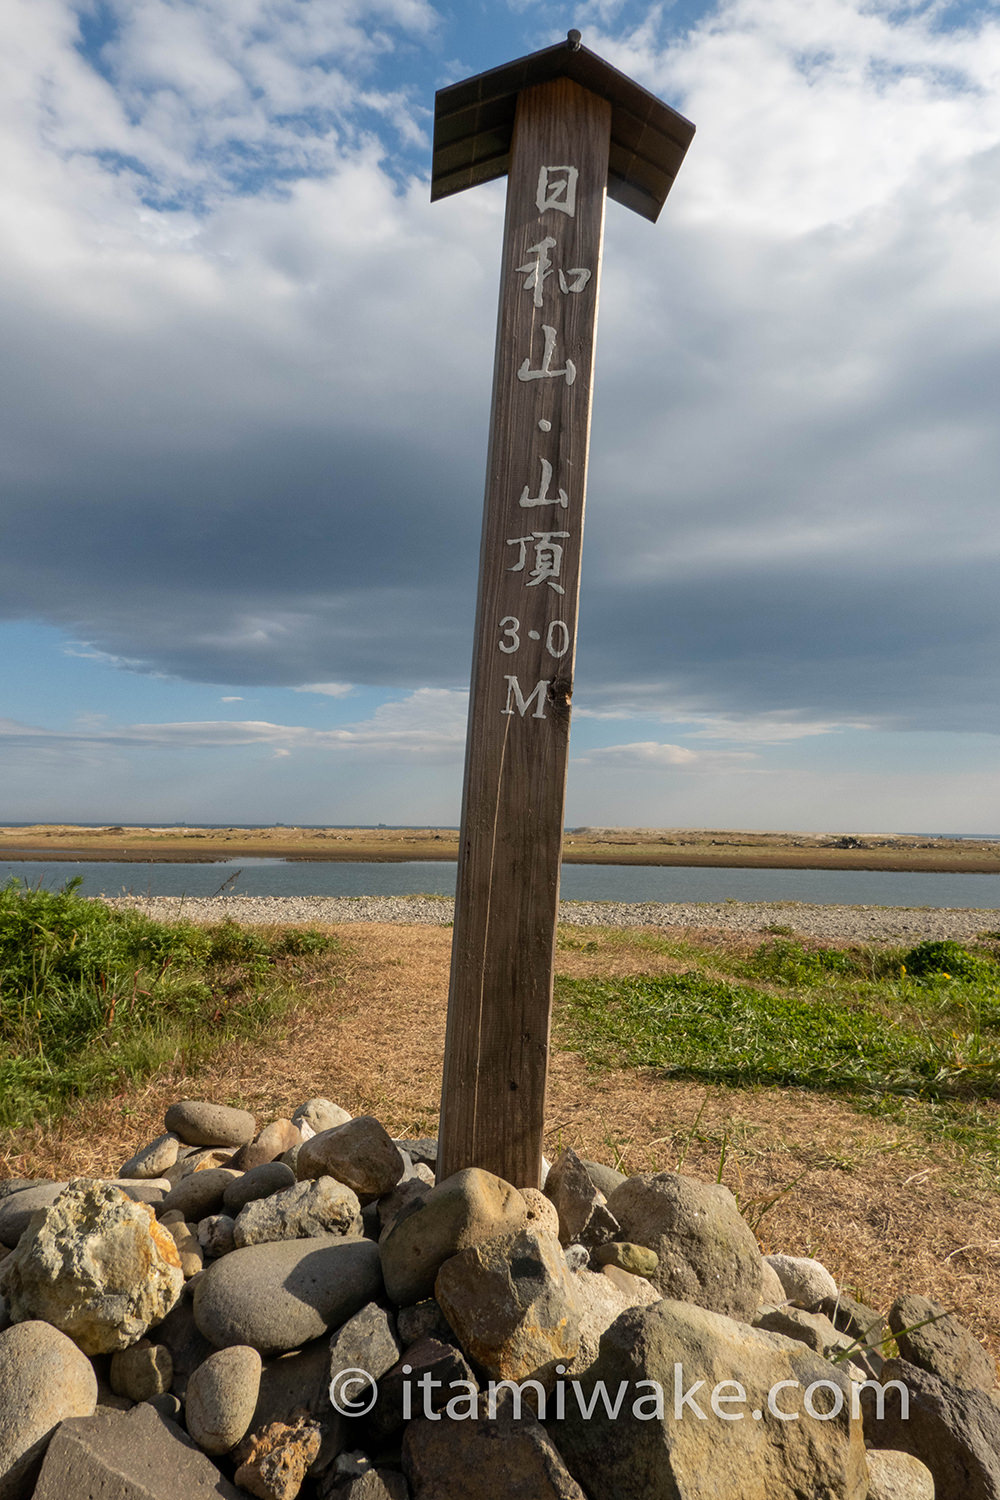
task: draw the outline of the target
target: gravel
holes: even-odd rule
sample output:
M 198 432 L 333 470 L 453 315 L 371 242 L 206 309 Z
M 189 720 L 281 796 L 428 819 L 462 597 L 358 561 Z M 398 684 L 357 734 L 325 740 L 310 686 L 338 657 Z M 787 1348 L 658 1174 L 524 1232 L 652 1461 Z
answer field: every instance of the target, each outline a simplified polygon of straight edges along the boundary
M 778 927 L 793 930 L 794 934 L 829 941 L 908 943 L 928 938 L 966 940 L 1000 928 L 1000 911 L 993 909 L 908 908 L 875 906 L 815 905 L 793 902 L 755 903 L 728 901 L 720 903 L 635 903 L 566 901 L 560 904 L 561 922 L 585 926 L 717 929 L 753 935 Z M 355 922 L 447 925 L 453 919 L 453 901 L 449 898 L 405 897 L 146 897 L 99 898 L 112 908 L 134 908 L 163 921 L 217 922 L 225 919 L 254 924 L 338 924 Z

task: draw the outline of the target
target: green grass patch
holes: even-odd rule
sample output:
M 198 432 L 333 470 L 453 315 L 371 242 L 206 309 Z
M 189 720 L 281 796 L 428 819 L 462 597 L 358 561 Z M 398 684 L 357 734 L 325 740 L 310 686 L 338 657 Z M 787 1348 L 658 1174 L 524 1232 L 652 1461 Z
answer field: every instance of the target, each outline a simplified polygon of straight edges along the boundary
M 652 1067 L 669 1076 L 739 1087 L 778 1086 L 840 1094 L 862 1109 L 915 1122 L 930 1135 L 949 1138 L 996 1161 L 1000 1156 L 1000 967 L 992 950 L 950 943 L 923 943 L 910 950 L 812 948 L 776 935 L 745 958 L 704 949 L 686 972 L 619 979 L 557 979 L 559 1044 L 582 1054 L 590 1067 Z
M 208 927 L 183 922 L 163 924 L 134 911 L 116 911 L 78 896 L 79 879 L 57 892 L 27 888 L 15 879 L 0 889 L 0 1129 L 13 1129 L 53 1117 L 72 1102 L 140 1081 L 180 1057 L 189 1065 L 202 1059 L 229 1037 L 258 1035 L 301 995 L 304 982 L 337 946 L 336 941 L 310 929 L 288 929 L 263 933 L 230 921 Z

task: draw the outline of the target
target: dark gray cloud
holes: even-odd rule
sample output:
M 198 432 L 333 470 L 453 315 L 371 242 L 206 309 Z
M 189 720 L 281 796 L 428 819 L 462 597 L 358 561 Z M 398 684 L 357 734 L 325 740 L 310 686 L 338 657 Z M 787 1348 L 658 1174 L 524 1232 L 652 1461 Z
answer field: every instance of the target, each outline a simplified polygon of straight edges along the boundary
M 648 65 L 675 71 L 708 124 L 656 229 L 611 206 L 600 338 L 577 701 L 613 702 L 618 684 L 641 685 L 634 710 L 795 714 L 900 727 L 996 731 L 997 590 L 995 528 L 1000 342 L 995 323 L 996 192 L 984 196 L 1000 128 L 993 105 L 976 114 L 961 88 L 925 128 L 891 89 L 830 69 L 811 80 L 804 140 L 769 134 L 754 118 L 728 137 L 718 121 L 752 85 L 707 33 Z M 203 220 L 138 209 L 132 186 L 47 143 L 27 122 L 22 145 L 48 172 L 36 194 L 50 215 L 43 259 L 12 252 L 7 269 L 0 431 L 4 454 L 0 614 L 48 621 L 139 670 L 244 687 L 334 680 L 406 687 L 461 685 L 469 669 L 500 229 L 500 195 L 491 189 L 430 209 L 422 181 L 397 191 L 376 149 L 330 150 L 318 178 L 259 199 L 225 199 Z M 790 34 L 767 42 L 788 76 L 767 86 L 775 120 L 802 103 Z M 815 142 L 841 126 L 845 98 L 864 109 L 836 152 Z M 866 165 L 862 146 L 874 123 L 901 136 Z M 918 54 L 924 38 L 916 22 L 896 34 Z M 719 24 L 738 42 L 742 23 L 730 7 Z M 952 172 L 941 180 L 941 131 L 947 129 Z M 945 86 L 923 84 L 930 109 Z

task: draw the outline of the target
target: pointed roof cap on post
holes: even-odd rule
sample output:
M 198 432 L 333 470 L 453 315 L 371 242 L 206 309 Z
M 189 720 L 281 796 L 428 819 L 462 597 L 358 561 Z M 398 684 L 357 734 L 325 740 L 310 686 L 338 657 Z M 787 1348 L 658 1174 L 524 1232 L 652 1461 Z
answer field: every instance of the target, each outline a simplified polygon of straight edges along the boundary
M 611 103 L 612 113 L 608 195 L 651 221 L 656 220 L 694 134 L 695 125 L 582 45 L 579 31 L 570 30 L 566 41 L 436 92 L 431 189 L 432 202 L 508 174 L 517 96 L 526 88 L 565 76 Z

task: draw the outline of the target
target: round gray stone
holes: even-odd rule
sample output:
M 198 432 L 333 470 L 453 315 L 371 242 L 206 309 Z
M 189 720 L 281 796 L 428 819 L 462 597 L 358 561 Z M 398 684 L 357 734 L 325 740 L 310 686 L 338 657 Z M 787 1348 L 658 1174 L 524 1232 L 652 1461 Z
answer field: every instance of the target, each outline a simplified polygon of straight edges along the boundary
M 265 1356 L 295 1349 L 337 1327 L 383 1291 L 378 1246 L 364 1240 L 324 1235 L 308 1239 L 281 1241 L 238 1249 L 209 1266 L 199 1279 L 193 1298 L 194 1321 L 202 1334 L 219 1349 L 245 1343 Z
M 584 1159 L 583 1164 L 593 1184 L 608 1198 L 623 1183 L 628 1179 L 624 1174 L 605 1164 Z
M 98 1390 L 96 1377 L 90 1361 L 67 1336 L 46 1322 L 30 1319 L 0 1333 L 0 1497 L 4 1500 L 24 1500 L 30 1496 L 47 1443 L 57 1425 L 67 1418 L 92 1416 L 96 1408 Z
M 234 1218 L 250 1202 L 268 1197 L 277 1192 L 294 1185 L 296 1178 L 291 1168 L 281 1161 L 272 1161 L 249 1169 L 229 1184 L 224 1191 L 223 1200 L 225 1211 Z
M 165 1171 L 177 1162 L 180 1138 L 172 1132 L 166 1132 L 155 1139 L 130 1158 L 122 1167 L 119 1172 L 120 1177 L 140 1179 L 158 1178 Z
M 226 1189 L 242 1175 L 227 1167 L 213 1167 L 184 1176 L 168 1193 L 160 1206 L 160 1215 L 178 1210 L 186 1221 L 197 1223 L 203 1218 L 222 1210 Z
M 613 1193 L 607 1205 L 621 1227 L 620 1239 L 655 1250 L 659 1262 L 649 1278 L 663 1297 L 689 1302 L 739 1320 L 751 1319 L 760 1302 L 762 1259 L 758 1245 L 731 1192 L 720 1184 L 707 1184 L 675 1172 L 632 1176 Z
M 184 1100 L 171 1105 L 165 1113 L 166 1131 L 175 1133 L 185 1143 L 196 1146 L 241 1146 L 253 1140 L 256 1130 L 255 1118 L 246 1111 L 205 1101 Z
M 245 1345 L 235 1345 L 215 1352 L 195 1370 L 188 1382 L 186 1397 L 186 1423 L 189 1434 L 204 1452 L 210 1455 L 227 1453 L 246 1433 L 253 1417 L 258 1398 L 262 1367 L 261 1357 L 257 1350 Z
M 326 1098 L 318 1097 L 307 1101 L 293 1112 L 291 1117 L 292 1123 L 298 1127 L 305 1138 L 309 1137 L 348 1122 L 352 1117 L 349 1112 Z

